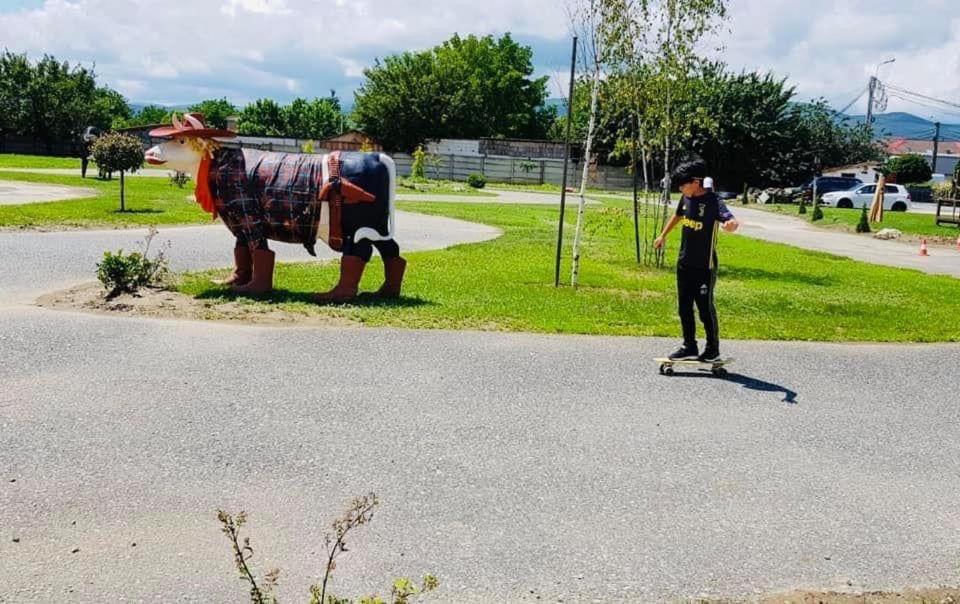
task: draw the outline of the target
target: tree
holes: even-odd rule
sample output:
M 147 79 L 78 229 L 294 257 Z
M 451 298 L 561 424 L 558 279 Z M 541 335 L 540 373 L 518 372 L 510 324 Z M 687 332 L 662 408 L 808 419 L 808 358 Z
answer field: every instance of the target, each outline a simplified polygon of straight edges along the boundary
M 239 114 L 238 127 L 239 134 L 258 136 L 284 136 L 286 129 L 283 107 L 271 99 L 259 99 L 245 107 Z
M 109 88 L 102 87 L 97 89 L 91 117 L 87 125 L 96 127 L 102 130 L 108 130 L 114 128 L 123 128 L 134 115 L 125 97 L 119 93 Z
M 109 172 L 120 171 L 120 211 L 125 212 L 125 190 L 124 175 L 125 171 L 134 171 L 142 167 L 144 160 L 144 149 L 138 138 L 118 133 L 112 132 L 100 136 L 94 143 L 92 147 L 92 155 L 96 163 L 103 169 Z
M 143 126 L 170 123 L 171 117 L 171 111 L 164 107 L 156 105 L 146 105 L 139 110 L 133 117 L 125 121 L 121 127 Z
M 5 50 L 0 57 L 0 136 L 24 132 L 28 126 L 28 106 L 24 91 L 28 88 L 32 75 L 32 68 L 25 54 L 20 56 Z
M 202 101 L 189 107 L 187 111 L 201 113 L 204 117 L 204 123 L 208 126 L 213 128 L 226 129 L 227 125 L 227 118 L 237 114 L 238 109 L 224 97 L 220 99 L 211 99 Z
M 355 94 L 354 120 L 363 131 L 382 142 L 385 148 L 410 151 L 425 140 L 448 137 L 452 138 L 505 137 L 542 138 L 555 117 L 555 109 L 545 106 L 547 77 L 533 78 L 532 50 L 515 42 L 508 33 L 500 38 L 469 36 L 465 38 L 455 36 L 435 48 L 419 52 L 406 52 L 386 57 L 364 71 L 365 80 Z
M 339 101 L 334 97 L 316 98 L 310 101 L 300 98 L 293 100 L 290 105 L 283 108 L 283 114 L 286 136 L 298 138 L 325 139 L 340 133 L 342 114 L 339 107 Z
M 890 158 L 884 166 L 884 173 L 888 174 L 895 173 L 897 176 L 897 182 L 912 184 L 920 184 L 929 182 L 932 177 L 932 172 L 931 167 L 925 158 L 918 154 L 904 154 L 906 155 L 897 156 Z

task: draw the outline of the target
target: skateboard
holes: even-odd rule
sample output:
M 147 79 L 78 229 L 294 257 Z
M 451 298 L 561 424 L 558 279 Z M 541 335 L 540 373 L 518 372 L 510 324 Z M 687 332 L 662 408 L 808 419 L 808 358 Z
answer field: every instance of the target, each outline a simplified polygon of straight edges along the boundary
M 734 358 L 723 358 L 710 362 L 704 362 L 697 360 L 673 360 L 663 357 L 653 359 L 659 364 L 659 373 L 665 375 L 674 375 L 674 365 L 685 366 L 689 366 L 700 371 L 710 371 L 714 376 L 721 377 L 727 375 L 727 371 L 724 366 L 734 361 Z

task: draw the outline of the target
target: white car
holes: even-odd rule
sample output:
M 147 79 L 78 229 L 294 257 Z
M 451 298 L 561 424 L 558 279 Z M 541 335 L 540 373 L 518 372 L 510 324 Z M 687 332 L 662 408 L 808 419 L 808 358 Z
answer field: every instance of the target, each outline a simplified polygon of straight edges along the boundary
M 865 205 L 868 209 L 871 206 L 876 189 L 877 184 L 866 184 L 844 191 L 837 191 L 824 194 L 821 198 L 822 205 L 840 208 L 860 208 Z M 885 184 L 883 206 L 885 210 L 896 211 L 905 211 L 909 208 L 911 200 L 910 194 L 903 185 L 895 184 Z

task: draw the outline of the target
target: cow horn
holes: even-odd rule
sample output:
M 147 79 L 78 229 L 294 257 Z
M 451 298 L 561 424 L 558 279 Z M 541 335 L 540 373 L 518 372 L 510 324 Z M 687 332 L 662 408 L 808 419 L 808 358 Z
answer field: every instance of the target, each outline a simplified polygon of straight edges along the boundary
M 178 117 L 176 113 L 172 113 L 171 118 L 172 116 L 172 123 L 174 128 L 178 130 L 182 130 L 183 129 L 183 125 L 181 121 Z
M 193 129 L 200 130 L 204 129 L 204 126 L 202 122 L 191 114 L 184 114 L 184 118 L 189 124 Z

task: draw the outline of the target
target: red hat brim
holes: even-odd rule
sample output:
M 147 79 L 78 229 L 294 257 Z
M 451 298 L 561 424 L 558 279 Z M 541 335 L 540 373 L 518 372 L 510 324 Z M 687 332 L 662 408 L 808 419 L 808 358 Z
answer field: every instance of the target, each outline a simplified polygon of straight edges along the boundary
M 164 137 L 191 136 L 201 138 L 233 138 L 237 136 L 235 132 L 223 129 L 205 128 L 201 129 L 183 128 L 179 129 L 173 126 L 166 126 L 154 129 L 149 132 L 150 137 Z

